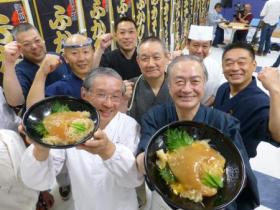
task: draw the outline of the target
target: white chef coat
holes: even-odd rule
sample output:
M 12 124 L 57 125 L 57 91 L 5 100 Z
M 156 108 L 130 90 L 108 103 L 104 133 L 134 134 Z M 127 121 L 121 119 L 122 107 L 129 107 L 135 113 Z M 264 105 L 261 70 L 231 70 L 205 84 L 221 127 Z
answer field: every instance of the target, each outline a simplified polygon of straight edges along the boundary
M 74 148 L 63 150 L 58 150 L 52 149 L 48 158 L 46 161 L 37 161 L 33 155 L 33 145 L 31 145 L 23 155 L 21 167 L 22 178 L 25 184 L 37 190 L 45 190 L 51 188 L 55 182 L 55 177 L 65 160 L 71 182 L 74 204 L 76 210 L 138 210 L 138 205 L 135 187 L 143 183 L 143 177 L 137 170 L 135 158 L 135 154 L 139 140 L 139 133 L 140 127 L 134 119 L 122 113 L 117 113 L 104 130 L 108 137 L 116 146 L 116 151 L 110 159 L 103 161 L 98 155 L 94 155 L 88 152 Z
M 205 91 L 204 95 L 202 99 L 202 103 L 205 104 L 207 100 L 208 100 L 210 96 L 216 96 L 217 89 L 218 89 L 220 85 L 226 81 L 223 74 L 222 69 L 222 67 L 218 65 L 218 63 L 212 58 L 208 56 L 203 60 L 203 61 L 208 73 L 208 80 L 205 85 Z
M 0 129 L 0 191 L 0 210 L 30 210 L 35 209 L 39 194 L 39 192 L 31 189 L 24 185 L 20 178 L 19 171 L 21 156 L 26 148 L 24 143 L 20 136 L 15 132 L 11 130 Z
M 1 115 L 0 128 L 3 129 L 8 129 L 12 130 L 17 131 L 18 126 L 21 121 L 21 120 L 8 105 L 4 96 L 2 87 L 0 87 L 0 117 Z

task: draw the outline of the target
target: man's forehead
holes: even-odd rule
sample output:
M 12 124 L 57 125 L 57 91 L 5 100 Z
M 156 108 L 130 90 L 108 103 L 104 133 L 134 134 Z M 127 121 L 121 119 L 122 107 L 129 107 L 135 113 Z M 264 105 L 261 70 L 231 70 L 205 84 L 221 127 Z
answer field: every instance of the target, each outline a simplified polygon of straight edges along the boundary
M 205 45 L 209 45 L 210 46 L 211 45 L 211 41 L 197 40 L 191 40 L 189 41 L 190 45 L 194 44 L 192 45 L 196 44 Z
M 202 75 L 204 74 L 200 64 L 196 61 L 192 60 L 183 60 L 174 65 L 173 70 L 174 73 L 175 71 L 175 74 L 185 74 L 187 72 L 192 72 L 194 74 L 198 75 Z
M 224 58 L 225 59 L 234 58 L 232 59 L 246 58 L 251 57 L 250 52 L 248 50 L 241 48 L 236 48 L 229 50 L 225 53 Z
M 141 55 L 150 54 L 148 55 L 153 54 L 160 54 L 164 53 L 164 50 L 161 44 L 157 42 L 145 42 L 147 43 L 143 43 L 140 47 L 139 50 L 139 54 Z
M 75 36 L 69 37 L 66 41 L 62 41 L 64 42 L 62 43 L 64 48 L 79 48 L 86 47 L 90 46 L 91 48 L 92 40 L 93 39 L 80 35 L 82 36 Z
M 132 22 L 128 21 L 123 21 L 119 23 L 117 29 L 118 30 L 131 30 L 136 29 L 134 24 Z

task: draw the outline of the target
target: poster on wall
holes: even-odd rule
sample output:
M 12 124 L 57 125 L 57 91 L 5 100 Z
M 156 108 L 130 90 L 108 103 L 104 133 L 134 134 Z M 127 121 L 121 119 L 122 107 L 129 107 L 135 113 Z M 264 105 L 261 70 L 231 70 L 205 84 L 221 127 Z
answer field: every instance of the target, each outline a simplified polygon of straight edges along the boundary
M 38 26 L 37 27 L 46 43 L 47 50 L 52 51 L 58 53 L 62 53 L 62 41 L 64 40 L 72 34 L 80 32 L 79 31 L 78 14 L 75 0 L 50 0 L 46 1 L 36 0 L 32 0 L 32 7 L 35 14 L 36 20 Z
M 87 36 L 93 39 L 93 42 L 96 48 L 96 42 L 99 36 L 105 33 L 110 33 L 110 14 L 111 10 L 109 9 L 110 5 L 110 4 L 109 0 L 82 0 L 82 8 L 84 15 L 84 22 L 86 27 L 87 35 Z
M 135 0 L 132 2 L 134 9 L 135 7 L 135 19 L 134 19 L 136 23 L 137 27 L 137 32 L 139 42 L 143 37 L 149 36 L 148 28 L 147 15 L 147 5 L 149 5 L 149 3 L 145 3 L 149 1 L 150 0 Z
M 133 0 L 112 0 L 113 15 L 114 19 L 114 23 L 115 23 L 122 17 L 132 17 L 134 20 L 135 12 L 133 6 Z
M 18 1 L 6 0 L 8 1 L 0 1 L 0 72 L 3 72 L 3 65 L 2 67 L 3 55 L 4 45 L 7 43 L 11 42 L 13 39 L 10 32 L 14 26 L 18 25 L 19 23 L 28 22 L 28 18 L 27 18 L 24 5 L 21 1 L 16 0 Z M 1 83 L 2 85 L 2 80 Z

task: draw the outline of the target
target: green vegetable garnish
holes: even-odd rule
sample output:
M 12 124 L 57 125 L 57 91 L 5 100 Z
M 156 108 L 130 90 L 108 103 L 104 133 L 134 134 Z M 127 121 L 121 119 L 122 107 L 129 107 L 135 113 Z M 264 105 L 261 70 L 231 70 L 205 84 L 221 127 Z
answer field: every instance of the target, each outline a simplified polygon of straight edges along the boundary
M 173 151 L 181 147 L 191 145 L 193 142 L 194 141 L 192 137 L 188 135 L 188 134 L 186 131 L 177 129 L 168 129 L 166 134 L 167 140 L 166 142 L 167 148 L 169 151 Z
M 207 172 L 202 178 L 201 180 L 203 184 L 209 187 L 214 188 L 222 188 L 223 186 L 223 181 L 222 177 L 216 176 L 211 174 Z
M 168 165 L 164 168 L 163 169 L 159 169 L 160 171 L 160 175 L 164 181 L 168 184 L 172 184 L 172 183 L 176 182 L 176 178 L 173 174 Z
M 45 127 L 43 123 L 44 122 L 41 122 L 37 124 L 34 126 L 34 128 L 38 134 L 44 137 L 48 135 L 48 132 Z
M 82 133 L 86 131 L 86 128 L 84 123 L 74 122 L 72 122 L 70 126 L 75 129 L 75 133 Z
M 52 113 L 65 112 L 71 111 L 67 105 L 63 105 L 58 102 L 55 102 L 55 103 L 52 108 Z

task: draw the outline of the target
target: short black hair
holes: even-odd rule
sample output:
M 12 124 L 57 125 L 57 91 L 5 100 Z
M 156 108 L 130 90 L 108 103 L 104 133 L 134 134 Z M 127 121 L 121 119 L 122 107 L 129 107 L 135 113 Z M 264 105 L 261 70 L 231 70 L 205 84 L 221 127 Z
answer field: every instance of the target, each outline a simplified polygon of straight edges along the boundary
M 122 17 L 115 23 L 114 27 L 115 33 L 117 31 L 118 25 L 122 22 L 129 22 L 133 23 L 133 24 L 135 27 L 136 30 L 137 28 L 136 22 L 130 17 L 128 16 L 124 16 Z
M 39 33 L 36 27 L 31 24 L 27 22 L 23 23 L 21 23 L 13 28 L 11 31 L 11 33 L 14 39 L 16 40 L 16 37 L 18 33 L 25 32 L 31 29 L 33 29 L 37 31 Z
M 234 42 L 236 43 L 232 43 L 226 46 L 222 55 L 222 59 L 224 59 L 225 54 L 229 51 L 235 49 L 243 49 L 249 52 L 250 55 L 253 60 L 255 60 L 255 53 L 254 48 L 250 44 L 243 42 Z
M 219 7 L 220 8 L 222 8 L 224 6 L 220 3 L 216 3 L 214 7 L 215 9 Z

